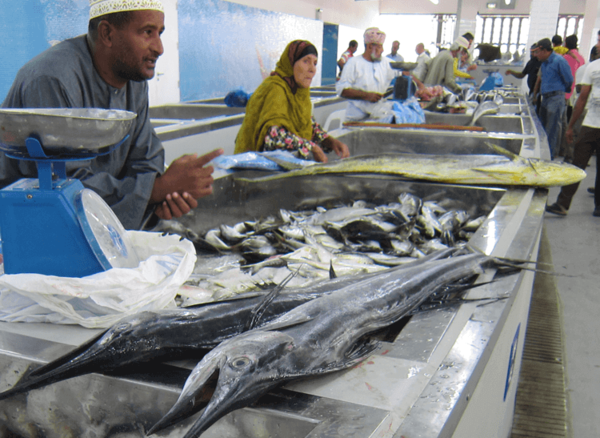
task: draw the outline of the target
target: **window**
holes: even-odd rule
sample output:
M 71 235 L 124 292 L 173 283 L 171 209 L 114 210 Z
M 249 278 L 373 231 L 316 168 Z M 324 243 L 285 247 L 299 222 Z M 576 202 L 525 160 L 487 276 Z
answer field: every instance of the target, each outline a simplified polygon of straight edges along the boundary
M 437 23 L 437 30 L 436 45 L 437 47 L 448 48 L 451 46 L 454 41 L 454 36 L 456 21 L 456 15 L 446 14 L 437 14 L 433 16 L 433 21 Z
M 522 55 L 526 50 L 529 28 L 529 15 L 478 15 L 476 21 L 476 28 L 475 43 L 486 43 L 500 46 L 500 49 L 503 54 L 508 53 L 513 54 L 517 52 Z
M 557 26 L 556 34 L 561 36 L 564 40 L 567 36 L 575 34 L 578 38 L 578 41 L 581 42 L 582 33 L 584 20 L 583 15 L 559 15 L 558 19 Z

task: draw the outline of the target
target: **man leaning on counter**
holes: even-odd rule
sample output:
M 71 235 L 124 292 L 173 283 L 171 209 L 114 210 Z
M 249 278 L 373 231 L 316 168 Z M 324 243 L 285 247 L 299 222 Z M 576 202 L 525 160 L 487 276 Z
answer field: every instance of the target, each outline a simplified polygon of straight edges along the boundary
M 200 157 L 189 155 L 178 158 L 165 171 L 163 146 L 150 123 L 147 80 L 154 76 L 157 59 L 163 54 L 161 35 L 164 30 L 164 9 L 160 0 L 90 0 L 90 17 L 87 34 L 66 40 L 48 49 L 31 60 L 20 69 L 2 105 L 3 108 L 96 108 L 126 110 L 136 113 L 137 117 L 129 133 L 130 137 L 119 147 L 108 154 L 85 161 L 72 161 L 67 164 L 68 176 L 80 179 L 84 185 L 98 193 L 111 207 L 126 229 L 140 229 L 153 214 L 163 219 L 181 216 L 197 206 L 197 199 L 212 193 L 212 166 L 204 166 L 224 151 L 219 149 Z M 4 187 L 21 178 L 37 178 L 37 170 L 34 162 L 11 159 L 0 153 L 0 187 Z

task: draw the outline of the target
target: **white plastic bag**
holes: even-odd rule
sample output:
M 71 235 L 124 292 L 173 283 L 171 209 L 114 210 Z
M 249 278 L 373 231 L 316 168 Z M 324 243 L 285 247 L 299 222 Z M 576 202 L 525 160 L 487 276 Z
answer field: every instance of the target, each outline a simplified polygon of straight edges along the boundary
M 127 231 L 142 262 L 137 268 L 115 268 L 82 278 L 73 278 L 52 276 L 37 274 L 0 275 L 0 320 L 10 322 L 37 322 L 69 324 L 78 324 L 88 328 L 107 328 L 125 316 L 142 311 L 175 307 L 174 299 L 180 287 L 189 277 L 193 271 L 196 260 L 195 249 L 192 243 L 175 235 L 164 236 L 159 233 L 136 231 Z

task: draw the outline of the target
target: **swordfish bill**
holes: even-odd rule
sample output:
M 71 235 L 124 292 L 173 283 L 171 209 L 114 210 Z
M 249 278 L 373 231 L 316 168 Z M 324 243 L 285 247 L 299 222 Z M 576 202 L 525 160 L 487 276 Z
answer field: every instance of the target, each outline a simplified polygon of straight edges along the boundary
M 287 382 L 304 377 L 320 375 L 349 368 L 369 355 L 378 346 L 367 335 L 399 320 L 421 304 L 431 295 L 453 283 L 480 273 L 483 265 L 493 259 L 483 254 L 466 254 L 426 262 L 396 270 L 391 269 L 352 284 L 299 306 L 261 327 L 241 334 L 223 342 L 204 357 L 194 369 L 186 382 L 179 398 L 171 409 L 147 434 L 152 434 L 172 425 L 192 412 L 206 382 L 214 382 L 214 375 L 218 374 L 215 390 L 208 404 L 197 421 L 188 431 L 184 438 L 197 438 L 219 419 L 231 411 L 250 405 L 267 392 Z

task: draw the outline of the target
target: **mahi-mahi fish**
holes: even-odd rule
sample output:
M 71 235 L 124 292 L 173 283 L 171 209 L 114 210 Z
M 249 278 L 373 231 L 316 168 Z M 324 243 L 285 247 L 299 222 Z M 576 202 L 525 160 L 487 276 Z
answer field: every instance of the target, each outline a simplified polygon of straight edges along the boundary
M 57 359 L 24 375 L 14 387 L 0 394 L 0 400 L 70 378 L 96 372 L 107 373 L 132 365 L 151 361 L 197 359 L 224 340 L 250 329 L 263 325 L 298 306 L 361 279 L 371 278 L 372 274 L 341 277 L 300 288 L 282 290 L 278 288 L 271 292 L 228 301 L 207 304 L 197 307 L 140 313 L 123 319 L 101 334 Z M 415 265 L 450 255 L 450 251 L 433 254 L 428 258 L 414 261 Z
M 325 174 L 365 174 L 370 173 L 395 175 L 403 178 L 456 184 L 473 185 L 548 187 L 569 185 L 584 180 L 586 172 L 570 164 L 522 157 L 496 145 L 487 143 L 489 147 L 501 155 L 440 155 L 393 153 L 355 156 L 325 164 L 315 164 L 287 172 L 256 178 L 238 178 L 238 180 L 259 182 L 289 177 Z
M 249 331 L 223 342 L 204 357 L 194 369 L 187 380 L 179 398 L 171 409 L 147 434 L 153 434 L 200 410 L 198 400 L 204 401 L 203 390 L 208 382 L 214 382 L 214 376 L 218 374 L 215 391 L 199 418 L 186 434 L 185 438 L 197 438 L 219 419 L 231 411 L 250 405 L 270 390 L 294 379 L 319 375 L 348 368 L 364 359 L 378 346 L 365 335 L 394 323 L 417 307 L 433 294 L 452 283 L 479 274 L 483 264 L 494 259 L 483 254 L 475 253 L 422 263 L 409 268 L 388 270 L 378 275 L 352 284 L 297 307 L 262 327 Z

